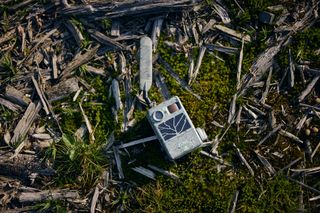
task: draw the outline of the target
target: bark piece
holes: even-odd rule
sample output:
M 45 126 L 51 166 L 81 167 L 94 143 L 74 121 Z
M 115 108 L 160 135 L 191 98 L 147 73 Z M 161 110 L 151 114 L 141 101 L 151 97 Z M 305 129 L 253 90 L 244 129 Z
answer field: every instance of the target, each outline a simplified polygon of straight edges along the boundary
M 0 44 L 1 44 L 10 40 L 14 38 L 15 36 L 15 29 L 12 29 L 10 30 L 4 34 L 4 35 L 0 37 Z
M 311 91 L 314 87 L 318 81 L 320 77 L 320 76 L 317 76 L 312 79 L 312 80 L 303 91 L 299 97 L 298 99 L 300 103 L 301 102 L 305 99 L 305 98 Z
M 78 191 L 66 189 L 60 189 L 56 190 L 46 190 L 38 192 L 22 192 L 22 193 L 18 195 L 18 198 L 19 202 L 23 203 L 28 202 L 38 202 L 43 201 L 49 199 L 55 200 L 66 199 L 74 199 L 79 198 L 79 194 Z
M 57 61 L 57 56 L 54 54 L 53 53 L 51 64 L 52 64 L 53 78 L 53 79 L 57 79 L 58 78 L 58 74 Z
M 29 105 L 31 101 L 30 98 L 26 97 L 22 92 L 9 85 L 8 85 L 5 90 L 5 94 L 6 98 L 19 105 L 25 107 Z
M 61 80 L 65 79 L 71 76 L 73 71 L 82 65 L 88 62 L 93 58 L 94 58 L 97 51 L 99 47 L 99 45 L 97 45 L 89 50 L 83 54 L 79 54 L 74 57 L 72 61 L 68 63 L 66 67 L 61 74 Z
M 68 30 L 70 31 L 74 38 L 79 48 L 80 47 L 81 47 L 82 42 L 84 39 L 83 35 L 82 34 L 78 28 L 78 27 L 73 24 L 70 20 L 69 20 L 64 23 Z
M 99 42 L 103 44 L 111 47 L 117 50 L 128 50 L 128 48 L 120 43 L 98 31 L 96 30 L 90 29 L 88 30 L 92 38 L 93 38 Z
M 71 78 L 64 81 L 63 81 L 56 85 L 46 90 L 46 93 L 48 97 L 50 102 L 60 100 L 79 90 L 79 87 L 77 78 Z
M 95 189 L 91 202 L 90 213 L 95 213 L 96 206 L 99 196 L 99 189 L 98 184 L 95 188 Z
M 0 175 L 17 178 L 22 181 L 25 182 L 30 182 L 29 175 L 33 173 L 37 173 L 46 176 L 51 176 L 55 173 L 52 169 L 45 167 L 39 162 L 41 162 L 35 155 L 25 154 L 19 154 L 13 158 L 11 157 L 13 156 L 12 152 L 8 152 L 0 151 Z
M 7 100 L 0 97 L 0 104 L 4 106 L 10 110 L 14 112 L 18 112 L 23 110 L 22 109 L 19 105 L 14 104 L 11 102 Z
M 220 31 L 226 34 L 231 36 L 237 40 L 240 41 L 243 39 L 246 42 L 251 42 L 251 37 L 248 35 L 246 35 L 239 33 L 234 30 L 229 28 L 222 25 L 215 25 L 214 27 Z
M 34 121 L 40 110 L 41 106 L 41 104 L 40 103 L 34 104 L 36 103 L 31 102 L 25 112 L 23 116 L 19 122 L 14 130 L 14 134 L 11 140 L 11 143 L 14 144 L 24 139 L 29 129 Z
M 243 162 L 248 169 L 251 175 L 254 176 L 254 172 L 250 165 L 249 164 L 240 151 L 239 148 L 238 149 L 234 143 L 233 142 L 233 146 L 236 150 L 237 154 L 242 162 Z
M 156 176 L 154 172 L 141 166 L 137 167 L 132 168 L 132 170 L 145 176 L 153 180 L 156 180 L 155 177 L 156 179 Z

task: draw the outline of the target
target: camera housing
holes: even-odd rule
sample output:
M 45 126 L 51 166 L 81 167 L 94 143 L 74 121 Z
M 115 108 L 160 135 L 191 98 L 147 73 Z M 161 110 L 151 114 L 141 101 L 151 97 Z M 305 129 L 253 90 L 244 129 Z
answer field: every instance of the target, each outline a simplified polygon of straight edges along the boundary
M 156 135 L 162 146 L 168 155 L 172 160 L 180 158 L 186 154 L 191 152 L 197 148 L 202 145 L 202 141 L 207 139 L 205 132 L 199 128 L 195 128 L 180 100 L 176 95 L 170 99 L 148 110 L 148 119 Z

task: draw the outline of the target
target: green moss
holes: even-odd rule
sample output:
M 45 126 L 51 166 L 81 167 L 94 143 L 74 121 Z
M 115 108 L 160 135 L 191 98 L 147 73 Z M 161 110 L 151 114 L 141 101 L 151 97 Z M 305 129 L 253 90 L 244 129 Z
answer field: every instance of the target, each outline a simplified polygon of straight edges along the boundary
M 287 212 L 294 211 L 297 207 L 297 201 L 298 187 L 293 185 L 283 177 L 279 176 L 274 179 L 259 184 L 253 177 L 246 176 L 245 173 L 234 174 L 226 177 L 225 173 L 217 173 L 214 160 L 206 159 L 200 156 L 191 155 L 192 161 L 188 161 L 180 162 L 177 167 L 171 169 L 180 177 L 179 182 L 166 178 L 159 178 L 155 184 L 150 184 L 137 191 L 136 199 L 137 211 L 154 212 L 225 212 L 229 205 L 231 199 L 235 190 L 239 190 L 239 198 L 237 207 L 237 211 L 244 212 L 272 212 L 285 210 Z
M 267 175 L 263 169 L 257 170 L 258 174 L 254 177 L 249 176 L 246 167 L 241 164 L 231 144 L 236 143 L 241 152 L 249 159 L 259 164 L 253 151 L 256 146 L 257 142 L 243 142 L 249 138 L 259 141 L 263 135 L 244 132 L 241 128 L 238 133 L 236 128 L 232 126 L 219 146 L 219 153 L 228 153 L 224 160 L 231 163 L 234 167 L 228 171 L 217 173 L 215 161 L 206 158 L 195 152 L 178 161 L 175 165 L 162 163 L 161 157 L 155 163 L 177 174 L 181 179 L 177 182 L 166 177 L 160 176 L 155 183 L 146 181 L 138 182 L 143 186 L 137 190 L 131 207 L 137 212 L 225 212 L 228 207 L 234 191 L 239 190 L 239 198 L 236 211 L 243 212 L 295 212 L 298 207 L 299 186 L 291 182 L 281 175 L 271 178 L 261 178 L 257 177 Z M 214 137 L 219 131 L 210 128 L 210 121 L 215 120 L 225 120 L 231 96 L 235 91 L 235 80 L 238 55 L 230 56 L 218 55 L 226 61 L 221 62 L 207 52 L 202 63 L 196 82 L 191 86 L 194 91 L 201 95 L 202 101 L 198 100 L 179 85 L 165 70 L 162 66 L 156 67 L 165 77 L 171 94 L 179 96 L 190 116 L 196 126 L 206 126 L 209 137 Z M 319 39 L 320 33 L 319 28 L 312 28 L 304 32 L 295 35 L 290 46 L 294 59 L 311 60 L 314 67 L 318 67 L 319 59 L 314 52 L 320 47 L 315 41 Z M 295 99 L 302 89 L 302 85 L 298 81 L 294 88 L 289 91 L 287 95 L 268 94 L 267 103 L 273 106 L 277 120 L 284 120 L 290 125 L 289 118 L 282 117 L 281 104 L 286 108 L 289 115 L 298 113 L 299 108 L 291 107 L 297 104 Z M 273 26 L 264 26 L 258 28 L 254 35 L 256 41 L 245 45 L 242 74 L 248 72 L 253 60 L 267 48 L 266 40 L 271 34 Z M 189 60 L 181 53 L 175 53 L 164 45 L 163 40 L 172 40 L 165 37 L 160 40 L 158 48 L 161 57 L 168 62 L 175 72 L 187 82 Z M 250 1 L 246 2 L 244 17 L 240 26 L 245 25 L 256 19 L 260 11 L 265 10 L 267 6 L 274 5 L 280 1 L 262 1 Z M 303 155 L 296 146 L 285 151 L 286 158 L 272 161 L 274 167 L 277 171 L 293 160 Z M 283 150 L 293 142 L 281 136 L 277 144 L 272 143 L 277 139 L 273 137 L 267 142 L 271 153 L 275 151 Z M 288 65 L 288 48 L 284 48 L 277 58 L 282 71 Z M 212 109 L 216 104 L 224 116 L 213 114 Z M 192 49 L 194 60 L 197 60 L 198 49 Z M 282 78 L 275 71 L 273 81 Z M 310 139 L 313 147 L 317 145 L 315 138 Z M 248 101 L 244 99 L 237 100 L 238 105 Z M 310 184 L 316 184 L 315 180 L 310 180 Z M 299 137 L 304 139 L 304 135 L 300 133 Z M 134 174 L 129 177 L 135 180 Z M 139 158 L 138 162 L 146 162 Z M 312 103 L 315 101 L 307 99 Z M 147 148 L 149 152 L 152 148 Z

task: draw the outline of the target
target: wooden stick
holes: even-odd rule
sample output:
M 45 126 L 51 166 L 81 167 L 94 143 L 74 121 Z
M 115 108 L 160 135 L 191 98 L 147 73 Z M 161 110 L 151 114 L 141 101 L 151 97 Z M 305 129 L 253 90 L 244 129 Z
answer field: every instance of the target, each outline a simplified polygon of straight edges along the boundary
M 50 113 L 47 105 L 43 97 L 43 95 L 36 80 L 35 80 L 34 76 L 31 76 L 31 78 L 36 90 L 41 102 L 44 109 L 47 115 L 51 114 Z
M 55 200 L 66 199 L 74 199 L 79 198 L 79 194 L 78 191 L 66 189 L 60 189 L 56 190 L 46 190 L 39 192 L 23 192 L 17 196 L 20 203 L 31 202 L 38 202 L 43 201 L 49 199 Z

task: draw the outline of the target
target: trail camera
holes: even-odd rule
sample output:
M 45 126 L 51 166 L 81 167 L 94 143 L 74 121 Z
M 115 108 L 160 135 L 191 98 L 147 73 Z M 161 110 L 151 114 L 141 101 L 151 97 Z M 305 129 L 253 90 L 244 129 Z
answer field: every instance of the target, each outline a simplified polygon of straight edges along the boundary
M 148 119 L 160 142 L 163 147 L 171 159 L 177 159 L 199 147 L 204 139 L 205 141 L 207 137 L 203 129 L 198 128 L 196 129 L 193 124 L 181 102 L 178 97 L 172 97 L 172 98 L 148 110 Z

